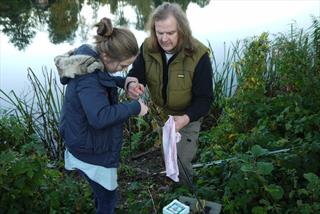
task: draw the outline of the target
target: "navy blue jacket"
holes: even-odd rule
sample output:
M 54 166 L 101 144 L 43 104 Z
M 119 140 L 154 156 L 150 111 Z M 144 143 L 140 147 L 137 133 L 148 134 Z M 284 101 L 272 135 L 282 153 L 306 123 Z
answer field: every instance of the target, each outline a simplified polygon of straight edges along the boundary
M 96 70 L 95 72 L 78 76 L 72 79 L 63 79 L 62 83 L 67 84 L 60 120 L 60 133 L 67 148 L 75 157 L 87 163 L 98 165 L 110 168 L 119 167 L 120 152 L 123 139 L 123 123 L 131 116 L 138 115 L 140 111 L 140 105 L 138 101 L 134 101 L 123 103 L 118 103 L 118 93 L 117 86 L 123 87 L 124 81 L 122 77 L 113 77 L 107 72 Z M 81 54 L 93 56 L 98 59 L 98 54 L 87 46 L 82 46 L 76 50 L 75 54 Z

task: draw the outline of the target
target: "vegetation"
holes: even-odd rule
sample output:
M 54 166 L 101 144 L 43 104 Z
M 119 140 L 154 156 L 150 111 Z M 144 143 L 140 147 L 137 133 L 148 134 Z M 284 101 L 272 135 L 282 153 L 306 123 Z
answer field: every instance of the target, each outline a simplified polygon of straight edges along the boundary
M 268 35 L 264 33 L 250 40 L 244 40 L 242 56 L 234 65 L 238 73 L 238 87 L 235 95 L 224 100 L 223 113 L 219 119 L 217 126 L 206 132 L 202 132 L 200 157 L 199 162 L 209 162 L 215 159 L 223 159 L 232 158 L 222 164 L 208 168 L 202 168 L 199 172 L 198 185 L 202 186 L 204 197 L 221 201 L 225 213 L 316 213 L 320 211 L 319 196 L 319 178 L 320 166 L 318 162 L 320 156 L 319 125 L 320 114 L 319 91 L 320 87 L 319 46 L 319 20 L 314 20 L 314 25 L 309 35 L 297 30 L 292 30 L 289 35 L 278 35 L 273 41 L 269 41 Z
M 21 123 L 21 119 L 16 116 L 3 115 L 0 120 L 1 127 L 0 132 L 0 205 L 1 213 L 91 213 L 93 209 L 92 201 L 90 197 L 91 193 L 86 183 L 77 180 L 78 175 L 74 174 L 71 176 L 62 170 L 62 163 L 58 166 L 54 166 L 47 157 L 45 148 L 35 133 L 31 133 L 27 126 Z
M 196 162 L 203 163 L 203 167 L 198 167 L 195 182 L 199 198 L 222 203 L 222 213 L 320 213 L 320 207 L 320 67 L 320 19 L 313 17 L 313 24 L 307 32 L 293 27 L 290 33 L 271 36 L 266 33 L 240 41 L 231 48 L 222 64 L 217 64 L 213 58 L 215 100 L 210 113 L 206 118 L 200 137 L 200 146 Z M 46 82 L 43 86 L 30 71 L 29 76 L 35 92 L 30 99 L 17 97 L 15 93 L 6 94 L 0 90 L 1 98 L 14 105 L 10 111 L 3 111 L 0 120 L 0 208 L 3 213 L 35 212 L 62 213 L 93 213 L 92 195 L 86 183 L 81 180 L 76 173 L 66 173 L 63 168 L 63 145 L 57 131 L 59 110 L 61 106 L 61 97 L 63 93 L 56 84 L 51 75 L 45 72 Z M 122 164 L 119 170 L 120 175 L 121 201 L 118 213 L 161 213 L 161 208 L 180 195 L 193 196 L 192 192 L 184 187 L 175 187 L 169 191 L 164 189 L 165 180 L 164 175 L 152 176 L 152 169 L 145 159 L 141 164 L 145 170 L 136 167 L 137 162 L 130 160 L 133 156 L 149 149 L 158 143 L 155 122 L 156 114 L 141 118 L 134 118 L 130 120 L 125 131 L 125 141 L 122 153 Z M 151 156 L 151 164 L 159 162 L 156 156 Z

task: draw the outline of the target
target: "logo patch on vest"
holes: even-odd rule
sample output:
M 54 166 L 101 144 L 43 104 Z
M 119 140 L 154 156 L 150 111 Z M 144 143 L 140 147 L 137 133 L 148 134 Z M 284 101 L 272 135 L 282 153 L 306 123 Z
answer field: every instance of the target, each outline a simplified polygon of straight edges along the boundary
M 177 77 L 180 78 L 184 78 L 184 74 L 178 74 Z

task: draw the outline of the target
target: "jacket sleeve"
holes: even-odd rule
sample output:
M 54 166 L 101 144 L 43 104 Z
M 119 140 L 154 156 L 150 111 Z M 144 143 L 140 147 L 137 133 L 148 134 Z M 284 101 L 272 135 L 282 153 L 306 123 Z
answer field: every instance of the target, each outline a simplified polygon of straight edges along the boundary
M 115 76 L 114 79 L 115 80 L 118 87 L 123 88 L 124 88 L 125 80 L 125 78 L 121 76 Z
M 101 129 L 106 127 L 111 126 L 125 122 L 129 117 L 134 115 L 138 115 L 140 111 L 140 105 L 138 101 L 133 100 L 133 101 L 111 105 L 106 90 L 100 85 L 96 76 L 92 75 L 86 75 L 79 78 L 77 86 L 77 93 L 84 111 L 86 115 L 88 121 L 91 126 L 97 129 Z
M 187 108 L 186 113 L 190 117 L 190 122 L 198 120 L 200 117 L 205 116 L 209 112 L 213 99 L 213 85 L 212 78 L 213 72 L 211 62 L 208 54 L 204 54 L 199 61 L 196 67 L 192 83 L 192 98 L 191 105 Z

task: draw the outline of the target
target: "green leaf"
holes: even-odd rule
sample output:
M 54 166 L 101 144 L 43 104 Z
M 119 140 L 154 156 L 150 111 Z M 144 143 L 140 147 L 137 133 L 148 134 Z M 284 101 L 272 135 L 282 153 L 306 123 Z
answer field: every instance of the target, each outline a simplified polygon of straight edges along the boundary
M 257 162 L 258 173 L 263 175 L 267 175 L 271 174 L 271 173 L 273 169 L 273 164 L 268 162 Z
M 17 189 L 22 189 L 25 185 L 25 179 L 26 181 L 25 177 L 18 177 L 14 182 L 15 187 L 19 188 Z
M 252 164 L 242 164 L 241 168 L 239 169 L 243 172 L 250 172 L 255 171 L 255 170 Z
M 268 151 L 269 150 L 265 149 L 258 145 L 254 145 L 251 149 L 251 153 L 256 157 L 258 157 L 266 154 Z
M 260 199 L 259 202 L 259 204 L 265 205 L 266 207 L 270 206 L 270 202 L 268 200 L 264 199 Z
M 308 180 L 309 184 L 307 185 L 307 189 L 313 191 L 317 191 L 317 193 L 320 187 L 320 181 L 319 177 L 315 174 L 310 172 L 311 173 L 306 173 L 304 174 L 304 178 Z
M 318 182 L 319 184 L 319 180 L 320 181 L 318 176 L 316 174 L 309 172 L 311 173 L 306 173 L 304 174 L 304 178 L 308 180 L 310 183 L 314 184 Z
M 273 199 L 277 201 L 281 199 L 283 197 L 284 191 L 282 187 L 274 184 L 272 184 L 265 187 L 265 188 L 267 192 L 271 195 Z
M 300 196 L 304 196 L 302 195 L 307 196 L 309 195 L 309 192 L 304 188 L 300 189 L 297 190 L 297 191 L 299 195 Z
M 252 214 L 267 214 L 267 212 L 266 208 L 259 206 L 257 206 L 252 209 Z

